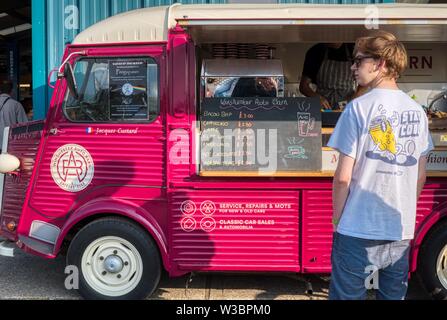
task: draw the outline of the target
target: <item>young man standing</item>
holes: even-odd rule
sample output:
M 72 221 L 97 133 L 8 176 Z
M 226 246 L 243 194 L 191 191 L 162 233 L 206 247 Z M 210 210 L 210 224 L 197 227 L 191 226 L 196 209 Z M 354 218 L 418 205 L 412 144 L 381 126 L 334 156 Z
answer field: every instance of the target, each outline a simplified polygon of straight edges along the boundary
M 358 39 L 354 51 L 354 62 L 351 68 L 359 85 L 370 88 L 369 92 L 349 103 L 339 120 L 328 145 L 339 151 L 340 156 L 333 183 L 333 211 L 334 235 L 332 253 L 332 273 L 329 294 L 329 299 L 365 299 L 370 284 L 377 289 L 377 299 L 401 300 L 405 298 L 408 285 L 409 257 L 410 241 L 414 236 L 416 212 L 416 204 L 426 179 L 426 156 L 433 147 L 428 128 L 428 122 L 424 109 L 398 88 L 396 81 L 407 66 L 407 56 L 405 48 L 391 33 L 380 32 L 375 35 Z

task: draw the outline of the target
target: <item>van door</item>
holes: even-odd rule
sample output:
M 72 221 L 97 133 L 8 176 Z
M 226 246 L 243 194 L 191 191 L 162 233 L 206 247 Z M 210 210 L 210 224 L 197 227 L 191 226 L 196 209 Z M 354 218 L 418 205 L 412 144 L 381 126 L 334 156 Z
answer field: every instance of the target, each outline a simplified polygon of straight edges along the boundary
M 165 163 L 166 136 L 164 111 L 166 107 L 165 80 L 166 76 L 165 53 L 164 45 L 151 46 L 120 47 L 85 49 L 86 56 L 76 56 L 73 62 L 74 77 L 77 85 L 78 98 L 70 94 L 65 80 L 59 81 L 62 94 L 58 97 L 53 98 L 53 112 L 49 113 L 44 149 L 31 194 L 30 207 L 37 215 L 54 221 L 54 225 L 63 224 L 64 218 L 86 203 L 94 200 L 98 205 L 98 212 L 101 201 L 116 200 L 136 208 L 143 208 L 143 212 L 150 212 L 154 215 L 161 214 L 165 209 L 166 168 Z

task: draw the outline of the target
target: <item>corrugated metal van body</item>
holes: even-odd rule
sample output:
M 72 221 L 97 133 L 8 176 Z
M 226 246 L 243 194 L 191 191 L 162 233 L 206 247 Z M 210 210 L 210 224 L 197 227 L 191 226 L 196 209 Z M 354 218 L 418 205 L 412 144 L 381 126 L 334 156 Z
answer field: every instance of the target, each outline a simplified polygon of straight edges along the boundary
M 5 175 L 2 208 L 0 214 L 0 228 L 3 235 L 12 240 L 17 241 L 17 234 L 8 230 L 6 227 L 7 224 L 12 222 L 18 226 L 30 183 L 41 141 L 43 128 L 43 121 L 36 121 L 21 125 L 15 125 L 10 130 L 9 137 L 4 137 L 8 139 L 8 153 L 12 154 L 21 160 L 21 169 L 19 174 L 9 174 Z
M 171 219 L 169 228 L 171 233 L 170 244 L 172 257 L 171 264 L 173 274 L 196 270 L 257 271 L 275 271 L 300 272 L 299 249 L 299 204 L 298 191 L 234 190 L 217 189 L 213 190 L 186 190 L 177 190 L 170 195 L 170 213 Z
M 33 75 L 34 115 L 35 119 L 43 119 L 46 115 L 53 90 L 47 87 L 47 79 L 50 71 L 60 64 L 65 45 L 73 40 L 77 34 L 99 21 L 123 12 L 141 8 L 165 5 L 170 5 L 174 3 L 191 4 L 222 4 L 228 2 L 225 0 L 99 0 L 32 0 Z M 343 4 L 356 4 L 385 3 L 394 2 L 389 0 L 295 0 L 279 0 L 278 3 Z

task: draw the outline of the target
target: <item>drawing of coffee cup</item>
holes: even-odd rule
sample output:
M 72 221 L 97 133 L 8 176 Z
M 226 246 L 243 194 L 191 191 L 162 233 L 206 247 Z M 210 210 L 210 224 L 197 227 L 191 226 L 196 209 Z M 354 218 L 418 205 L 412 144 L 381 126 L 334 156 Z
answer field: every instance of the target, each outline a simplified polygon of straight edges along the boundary
M 307 156 L 305 155 L 306 151 L 302 146 L 288 146 L 288 154 L 287 154 L 283 157 L 290 159 L 307 159 Z
M 311 131 L 314 127 L 315 119 L 311 118 L 311 114 L 306 112 L 297 112 L 298 126 L 299 137 L 300 136 L 308 136 L 310 130 Z

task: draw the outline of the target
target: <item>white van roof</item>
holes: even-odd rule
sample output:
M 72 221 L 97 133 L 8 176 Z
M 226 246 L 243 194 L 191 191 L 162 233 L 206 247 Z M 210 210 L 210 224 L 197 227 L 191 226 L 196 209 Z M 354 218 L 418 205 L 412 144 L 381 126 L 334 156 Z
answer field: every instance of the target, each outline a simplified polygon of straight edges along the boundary
M 436 29 L 429 29 L 431 33 L 435 32 L 440 35 L 432 41 L 447 41 L 443 38 L 447 33 L 447 4 L 396 4 L 352 5 L 266 4 L 233 4 L 211 5 L 183 5 L 178 3 L 171 6 L 164 6 L 139 9 L 120 14 L 99 22 L 83 31 L 74 39 L 73 44 L 111 43 L 130 42 L 150 42 L 167 41 L 169 29 L 174 27 L 178 24 L 190 30 L 194 30 L 195 37 L 208 40 L 213 39 L 217 42 L 222 42 L 226 39 L 214 39 L 212 35 L 213 30 L 222 31 L 222 27 L 236 26 L 250 27 L 255 30 L 254 26 L 281 26 L 289 28 L 295 26 L 322 26 L 339 25 L 363 26 L 368 19 L 372 21 L 378 15 L 380 26 L 405 25 L 417 26 L 418 31 L 421 26 L 436 25 Z M 216 36 L 228 36 L 218 31 Z M 423 32 L 421 37 L 425 39 L 427 33 Z

